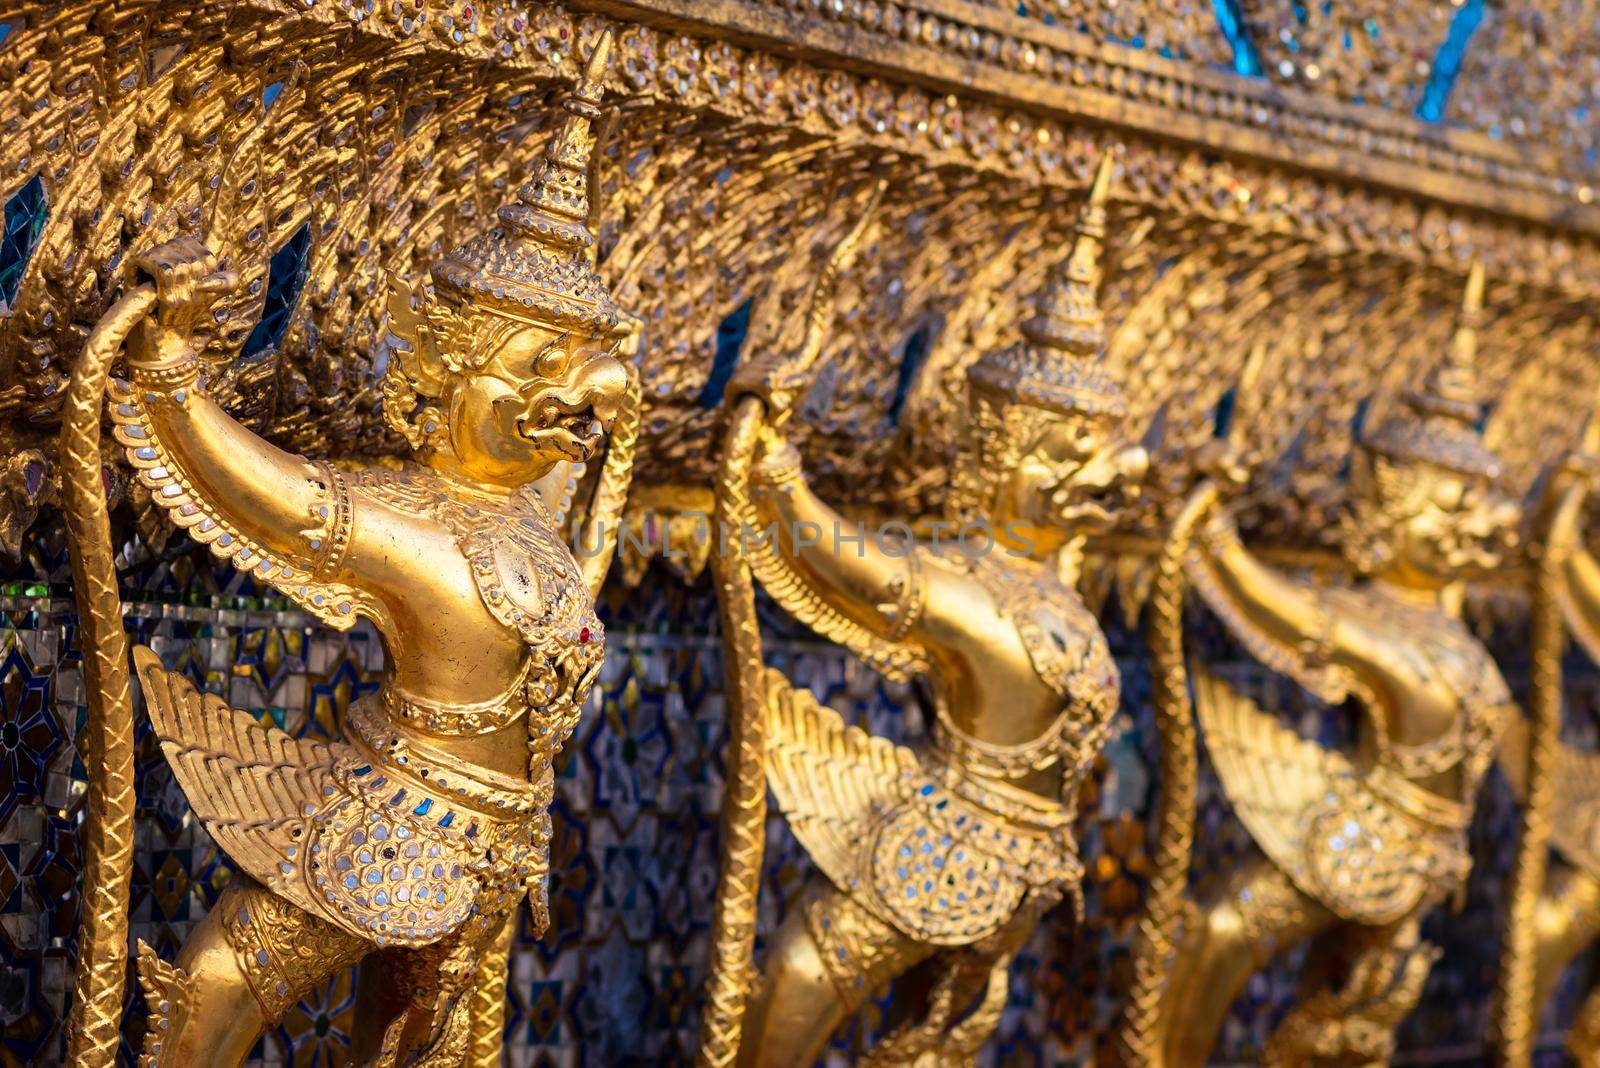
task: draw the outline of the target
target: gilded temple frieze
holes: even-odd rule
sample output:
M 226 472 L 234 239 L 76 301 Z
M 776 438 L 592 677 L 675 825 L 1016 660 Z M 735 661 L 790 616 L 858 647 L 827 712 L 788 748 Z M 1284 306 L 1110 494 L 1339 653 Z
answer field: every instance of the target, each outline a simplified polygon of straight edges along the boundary
M 238 0 L 12 0 L 0 20 L 0 602 L 0 802 L 6 1057 L 105 1066 L 136 1044 L 147 1067 L 273 1059 L 485 1066 L 516 1058 L 778 1066 L 814 1064 L 834 1030 L 862 1065 L 1063 1061 L 1381 1064 L 1454 1048 L 1519 1067 L 1562 1038 L 1535 1027 L 1557 973 L 1600 925 L 1600 837 L 1561 831 L 1595 823 L 1594 755 L 1562 741 L 1564 642 L 1600 652 L 1600 566 L 1584 534 L 1600 466 L 1600 130 L 1595 0 L 1510 10 L 1483 0 L 893 0 Z M 1303 942 L 1306 982 L 1239 1025 L 1239 995 L 1253 968 Z M 1600 1042 L 1599 992 L 1564 1038 L 1581 1062 Z M 1437 996 L 1496 969 L 1494 998 Z M 1050 1033 L 1010 1034 L 1024 1002 Z M 149 1018 L 125 1017 L 134 980 Z
M 1549 399 L 1590 382 L 1594 336 L 1581 302 L 1600 288 L 1592 193 L 1544 157 L 1470 129 L 1420 122 L 1406 110 L 1425 78 L 1393 79 L 1391 99 L 1355 104 L 1319 84 L 1233 74 L 1227 40 L 1184 4 L 1157 4 L 1069 29 L 1061 12 L 935 0 L 906 5 L 649 2 L 558 6 L 259 2 L 221 9 L 159 4 L 24 6 L 0 44 L 0 97 L 10 121 L 0 160 L 13 204 L 37 212 L 37 228 L 0 322 L 0 397 L 16 443 L 47 470 L 12 464 L 19 516 L 50 497 L 52 437 L 66 366 L 120 281 L 122 255 L 205 219 L 242 285 L 220 301 L 203 340 L 218 392 L 249 423 L 310 454 L 394 453 L 399 444 L 380 419 L 377 383 L 389 354 L 378 292 L 387 271 L 407 276 L 456 235 L 484 228 L 510 181 L 546 138 L 549 101 L 603 28 L 617 28 L 610 86 L 627 117 L 602 148 L 601 269 L 645 325 L 639 366 L 645 401 L 639 472 L 643 483 L 709 478 L 721 356 L 785 340 L 820 250 L 839 235 L 825 208 L 874 168 L 892 177 L 881 233 L 840 283 L 840 320 L 794 433 L 820 480 L 864 507 L 904 501 L 925 512 L 948 475 L 966 367 L 977 352 L 1007 342 L 1095 158 L 1107 143 L 1121 147 L 1106 253 L 1112 363 L 1130 376 L 1130 415 L 1158 458 L 1180 459 L 1202 440 L 1247 348 L 1264 339 L 1274 399 L 1250 431 L 1288 505 L 1262 521 L 1287 542 L 1321 542 L 1340 499 L 1351 426 L 1375 391 L 1420 377 L 1442 349 L 1461 272 L 1477 254 L 1493 276 L 1484 376 L 1501 394 L 1487 421 L 1522 489 L 1573 433 Z M 1126 526 L 1150 535 L 1178 499 L 1157 485 Z M 1259 44 L 1266 15 L 1246 7 Z

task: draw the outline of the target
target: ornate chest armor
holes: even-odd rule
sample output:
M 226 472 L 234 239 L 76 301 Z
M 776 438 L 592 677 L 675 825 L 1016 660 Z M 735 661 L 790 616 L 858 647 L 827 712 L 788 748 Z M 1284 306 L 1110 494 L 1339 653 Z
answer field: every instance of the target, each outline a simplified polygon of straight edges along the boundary
M 328 500 L 315 517 L 334 529 L 354 494 L 439 523 L 453 534 L 488 610 L 527 645 L 525 668 L 501 697 L 471 705 L 435 705 L 404 694 L 389 679 L 379 695 L 353 705 L 343 726 L 346 740 L 328 745 L 295 739 L 195 690 L 142 649 L 138 661 L 156 731 L 194 810 L 239 866 L 269 889 L 348 932 L 382 945 L 422 945 L 456 932 L 469 921 L 485 929 L 527 893 L 538 929 L 549 920 L 545 897 L 553 756 L 574 728 L 603 658 L 604 634 L 574 560 L 535 491 L 527 487 L 506 500 L 475 494 L 428 472 L 369 469 L 346 475 L 327 468 Z M 378 605 L 328 580 L 327 528 L 308 534 L 306 560 L 279 560 L 255 548 L 194 496 L 149 429 L 141 398 L 124 384 L 114 388 L 116 431 L 156 502 L 222 556 L 333 623 L 349 626 L 358 613 L 379 615 Z M 520 779 L 475 767 L 427 741 L 503 730 L 527 719 L 529 776 Z
M 1119 677 L 1097 626 L 1077 596 L 1041 569 L 963 556 L 947 559 L 927 554 L 939 566 L 957 567 L 978 577 L 1020 632 L 1037 675 L 1062 697 L 1063 711 L 1041 735 L 1017 746 L 996 746 L 959 730 L 941 701 L 931 746 L 903 747 L 845 725 L 841 717 L 774 672 L 768 675 L 769 782 L 794 831 L 816 863 L 838 887 L 858 894 L 865 907 L 912 938 L 936 945 L 964 946 L 996 934 L 1025 912 L 1030 917 L 1070 895 L 1080 912 L 1083 869 L 1073 828 L 1077 785 L 1102 744 L 1118 705 Z M 1063 773 L 1063 797 L 1043 797 L 1006 781 L 1059 763 Z
M 1393 635 L 1390 647 L 1405 654 L 1420 678 L 1458 696 L 1459 716 L 1448 730 L 1426 745 L 1403 746 L 1389 738 L 1376 695 L 1351 672 L 1318 659 L 1314 650 L 1291 649 L 1228 608 L 1201 562 L 1191 569 L 1195 585 L 1255 657 L 1294 678 L 1321 699 L 1336 704 L 1353 697 L 1367 712 L 1378 744 L 1369 767 L 1299 736 L 1214 676 L 1198 671 L 1195 684 L 1196 709 L 1215 768 L 1239 817 L 1258 844 L 1304 892 L 1347 920 L 1368 924 L 1390 923 L 1415 909 L 1430 890 L 1437 895 L 1464 880 L 1471 866 L 1466 837 L 1474 797 L 1512 704 L 1510 694 L 1489 655 L 1459 622 L 1368 589 L 1321 589 L 1330 623 L 1336 615 Z M 1460 794 L 1445 797 L 1418 784 L 1416 780 L 1459 769 Z
M 982 584 L 994 600 L 1000 614 L 1014 625 L 1038 677 L 1063 698 L 1063 710 L 1048 729 L 1035 738 L 1015 746 L 998 746 L 972 737 L 954 724 L 946 707 L 940 702 L 934 746 L 956 758 L 955 763 L 982 774 L 1006 780 L 1059 764 L 1069 789 L 1086 772 L 1103 746 L 1118 708 L 1121 680 L 1097 621 L 1076 593 L 1043 567 L 989 557 L 975 558 L 962 554 L 959 564 L 941 555 L 942 564 L 961 568 Z
M 604 659 L 604 634 L 572 555 L 536 492 L 526 487 L 507 501 L 470 494 L 431 475 L 368 469 L 353 478 L 353 490 L 395 508 L 430 517 L 453 532 L 485 605 L 503 625 L 520 636 L 529 650 L 524 674 L 499 697 L 478 704 L 435 706 L 385 686 L 383 708 L 397 722 L 424 733 L 440 736 L 474 735 L 499 730 L 529 715 L 529 743 L 535 777 L 574 729 L 586 695 Z

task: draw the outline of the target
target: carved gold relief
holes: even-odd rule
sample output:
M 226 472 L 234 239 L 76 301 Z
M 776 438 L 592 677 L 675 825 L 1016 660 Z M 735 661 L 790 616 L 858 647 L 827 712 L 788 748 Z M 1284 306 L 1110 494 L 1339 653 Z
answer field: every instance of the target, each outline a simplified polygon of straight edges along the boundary
M 1511 507 L 1578 438 L 1569 398 L 1597 381 L 1600 206 L 1596 206 L 1594 0 L 1554 0 L 1533 10 L 1409 0 L 1389 9 L 1285 3 L 666 0 L 542 3 L 76 0 L 0 14 L 0 192 L 30 206 L 27 249 L 0 301 L 0 549 L 17 555 L 54 503 L 66 509 L 91 700 L 81 753 L 93 774 L 72 1060 L 109 1064 L 124 1003 L 135 789 L 131 658 L 163 750 L 197 818 L 243 873 L 172 964 L 134 948 L 149 1015 L 143 1064 L 236 1058 L 320 976 L 360 959 L 401 1015 L 362 1023 L 352 1048 L 366 1063 L 498 1064 L 514 912 L 525 899 L 542 930 L 552 764 L 601 665 L 593 598 L 615 555 L 630 587 L 714 566 L 728 654 L 732 752 L 702 1062 L 799 1063 L 872 992 L 930 959 L 937 976 L 919 1013 L 884 1035 L 864 1063 L 974 1062 L 1008 1001 L 1007 968 L 1045 910 L 1081 894 L 1072 808 L 1117 706 L 1119 682 L 1095 616 L 1112 592 L 1129 620 L 1148 602 L 1164 797 L 1123 1049 L 1130 1063 L 1187 1063 L 1205 1055 L 1229 993 L 1275 947 L 1312 940 L 1311 988 L 1266 1047 L 1271 1062 L 1384 1061 L 1436 958 L 1417 924 L 1465 878 L 1464 825 L 1510 698 L 1460 614 L 1463 580 L 1513 600 L 1534 572 L 1535 716 L 1500 752 L 1527 797 L 1497 1018 L 1503 1059 L 1523 1064 L 1554 975 L 1600 928 L 1589 757 L 1557 745 L 1562 627 L 1600 648 L 1600 578 L 1573 533 L 1586 475 L 1568 471 L 1529 561 L 1511 552 Z M 390 653 L 385 683 L 318 741 L 288 738 L 126 645 L 107 510 L 126 500 L 148 547 L 178 531 L 335 630 L 370 620 Z M 755 585 L 785 611 L 897 682 L 926 687 L 933 741 L 906 747 L 866 734 L 762 663 Z M 1191 585 L 1252 655 L 1326 701 L 1361 705 L 1361 744 L 1335 752 L 1293 734 L 1228 676 L 1188 667 L 1182 607 Z M 1187 897 L 1200 735 L 1258 853 L 1209 898 Z M 817 870 L 756 973 L 751 961 L 769 789 Z M 1415 120 L 1440 41 L 1482 17 L 1441 125 Z M 995 551 L 974 560 L 939 541 L 952 523 L 997 531 Z M 906 531 L 863 555 L 837 537 L 860 518 Z M 773 523 L 835 531 L 821 546 L 742 538 Z M 1597 994 L 1570 1039 L 1582 1058 L 1600 1032 Z M 1237 412 L 1221 447 L 1212 415 L 1231 389 Z M 1247 37 L 1265 77 L 1235 77 Z M 1089 188 L 1075 225 L 1055 206 Z
M 1164 731 L 1176 732 L 1162 767 L 1183 773 L 1170 781 L 1161 824 L 1164 878 L 1142 930 L 1141 976 L 1164 973 L 1160 982 L 1137 987 L 1124 1040 L 1135 1063 L 1195 1065 L 1206 1060 L 1230 1001 L 1249 975 L 1274 954 L 1311 939 L 1311 972 L 1330 990 L 1306 995 L 1268 1046 L 1280 1063 L 1385 1062 L 1393 1051 L 1394 1029 L 1415 1004 L 1435 952 L 1416 936 L 1419 919 L 1459 890 L 1471 865 L 1465 838 L 1479 784 L 1513 704 L 1490 655 L 1459 620 L 1460 581 L 1498 568 L 1514 536 L 1518 511 L 1494 488 L 1502 469 L 1479 435 L 1475 370 L 1484 278 L 1480 267 L 1472 272 L 1447 359 L 1424 385 L 1370 423 L 1355 462 L 1356 495 L 1343 526 L 1344 549 L 1361 580 L 1349 588 L 1293 579 L 1262 565 L 1240 542 L 1218 490 L 1244 481 L 1237 438 L 1210 461 L 1217 475 L 1197 489 L 1175 537 L 1189 541 L 1184 558 L 1193 587 L 1249 652 L 1330 705 L 1352 700 L 1363 710 L 1357 746 L 1345 753 L 1299 737 L 1225 682 L 1201 671 L 1194 685 L 1195 712 L 1214 768 L 1258 850 L 1224 885 L 1189 903 L 1179 901 L 1191 842 L 1193 736 L 1182 677 L 1162 690 Z
M 541 159 L 494 229 L 436 261 L 430 290 L 396 283 L 388 320 L 396 337 L 384 385 L 384 416 L 415 450 L 410 467 L 334 467 L 285 452 L 259 438 L 216 404 L 197 332 L 239 282 L 196 237 L 176 237 L 130 263 L 127 291 L 93 334 L 73 381 L 73 416 L 63 434 L 80 605 L 90 624 L 92 739 L 101 758 L 91 783 L 89 893 L 72 1050 L 73 1063 L 110 1064 L 115 1053 L 124 967 L 132 726 L 128 679 L 95 441 L 109 361 L 126 338 L 128 379 L 109 388 L 115 436 L 156 508 L 216 556 L 271 586 L 335 629 L 367 618 L 382 635 L 390 662 L 381 692 L 351 706 L 335 743 L 296 739 L 196 689 L 145 648 L 133 653 L 154 730 L 192 809 L 242 874 L 167 966 L 141 948 L 141 972 L 160 1036 L 145 1046 L 150 1064 L 236 1063 L 309 987 L 379 948 L 398 956 L 380 977 L 404 996 L 394 1021 L 373 1020 L 372 1064 L 459 1064 L 480 1032 L 498 1050 L 500 1007 L 477 1007 L 476 986 L 503 992 L 505 918 L 528 900 L 536 930 L 544 928 L 553 760 L 575 723 L 600 666 L 605 640 L 591 600 L 605 564 L 581 569 L 534 483 L 562 465 L 587 465 L 613 422 L 621 431 L 599 475 L 592 518 L 619 515 L 632 461 L 631 378 L 615 355 L 633 328 L 593 269 L 589 167 L 612 40 L 602 35 Z
M 1486 351 L 1508 362 L 1531 339 L 1545 354 L 1512 383 L 1490 429 L 1512 469 L 1527 480 L 1574 440 L 1540 401 L 1552 384 L 1591 375 L 1592 327 L 1570 302 L 1600 287 L 1590 238 L 1446 209 L 1427 199 L 1093 129 L 875 77 L 847 74 L 703 36 L 676 35 L 649 23 L 620 26 L 613 83 L 630 93 L 628 121 L 604 148 L 599 180 L 612 204 L 598 241 L 605 271 L 644 324 L 639 377 L 649 408 L 639 428 L 642 479 L 709 481 L 715 414 L 700 403 L 720 321 L 747 300 L 793 308 L 806 283 L 788 251 L 835 241 L 838 226 L 817 209 L 830 185 L 885 149 L 907 154 L 889 166 L 904 194 L 883 207 L 889 238 L 840 286 L 841 329 L 821 361 L 836 387 L 817 429 L 799 419 L 794 436 L 826 489 L 883 508 L 915 492 L 918 511 L 937 515 L 953 437 L 943 413 L 959 412 L 969 354 L 1010 343 L 1042 272 L 1038 248 L 1063 237 L 1039 224 L 1040 189 L 1080 187 L 1103 146 L 1122 144 L 1125 176 L 1117 198 L 1138 214 L 1108 248 L 1108 301 L 1130 310 L 1113 341 L 1113 365 L 1138 360 L 1132 426 L 1141 435 L 1161 416 L 1158 455 L 1183 456 L 1240 355 L 1262 337 L 1308 369 L 1283 379 L 1332 385 L 1266 408 L 1283 423 L 1271 440 L 1294 479 L 1282 516 L 1284 538 L 1315 537 L 1338 500 L 1350 418 L 1395 345 L 1425 361 L 1437 350 L 1421 331 L 1447 332 L 1448 292 L 1470 253 L 1488 255 L 1507 296 L 1485 325 Z M 29 118 L 0 148 L 0 171 L 42 181 L 50 209 L 17 299 L 0 320 L 0 378 L 22 447 L 42 447 L 65 391 L 62 352 L 74 352 L 113 296 L 116 273 L 98 269 L 139 239 L 201 224 L 241 279 L 199 331 L 216 396 L 250 426 L 307 455 L 398 453 L 403 443 L 382 418 L 383 305 L 370 299 L 392 271 L 409 277 L 426 256 L 484 227 L 517 160 L 531 157 L 548 135 L 544 104 L 608 20 L 541 6 L 448 14 L 441 5 L 318 5 L 307 15 L 266 2 L 221 9 L 78 5 L 20 16 L 0 53 L 5 113 Z M 1139 53 L 1080 56 L 1083 34 L 1001 12 L 975 16 L 973 47 L 955 19 L 919 14 L 893 34 L 854 3 L 826 21 L 989 64 L 1068 84 L 1145 100 Z M 303 298 L 274 343 L 238 360 L 269 300 L 271 255 L 294 248 L 304 229 Z M 1216 78 L 1200 77 L 1160 107 L 1245 123 L 1272 101 L 1227 96 Z M 1376 150 L 1338 137 L 1404 140 L 1385 122 L 1363 132 L 1332 114 L 1303 120 L 1350 160 Z M 53 492 L 52 469 L 20 465 L 3 473 L 20 522 Z M 912 335 L 926 327 L 929 357 L 891 421 L 899 361 Z M 1249 309 L 1266 285 L 1272 306 L 1296 311 L 1293 329 Z M 70 28 L 114 23 L 119 47 L 99 47 Z M 1195 16 L 1146 16 L 1172 38 Z M 1176 500 L 1155 486 L 1148 500 L 1170 519 Z M 1154 516 L 1128 524 L 1154 536 L 1162 526 Z M 781 313 L 757 317 L 757 333 L 786 320 Z

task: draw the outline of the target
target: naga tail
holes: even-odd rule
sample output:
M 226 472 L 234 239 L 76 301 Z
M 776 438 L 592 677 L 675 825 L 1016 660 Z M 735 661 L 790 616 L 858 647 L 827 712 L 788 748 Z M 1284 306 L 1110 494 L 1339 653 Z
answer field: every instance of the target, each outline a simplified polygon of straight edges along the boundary
M 637 373 L 630 363 L 628 370 L 628 386 L 623 405 L 611 428 L 604 460 L 578 540 L 581 556 L 579 563 L 585 583 L 591 595 L 597 597 L 606 577 L 618 543 L 622 516 L 630 492 L 641 413 L 640 387 Z
M 1166 973 L 1187 908 L 1186 892 L 1195 824 L 1197 776 L 1196 733 L 1183 641 L 1183 612 L 1187 581 L 1184 562 L 1197 527 L 1222 497 L 1217 480 L 1208 478 L 1196 485 L 1175 519 L 1158 561 L 1152 589 L 1147 639 L 1153 663 L 1152 687 L 1160 738 L 1161 796 L 1157 812 L 1155 863 L 1135 946 L 1134 979 L 1120 1037 L 1124 1065 L 1162 1064 L 1161 1000 L 1166 987 Z M 1244 455 L 1249 421 L 1242 405 L 1260 400 L 1255 395 L 1268 356 L 1266 343 L 1258 342 L 1247 355 L 1228 404 L 1219 405 L 1215 430 L 1235 454 Z
M 88 778 L 84 832 L 85 871 L 67 1062 L 92 1068 L 108 1068 L 116 1062 L 129 952 L 128 900 L 131 877 L 135 796 L 132 700 L 128 656 L 101 465 L 101 412 L 110 368 L 132 328 L 152 309 L 156 296 L 153 286 L 141 285 L 122 296 L 99 321 L 72 373 L 59 440 L 70 560 L 80 624 L 88 714 L 79 749 Z
M 1186 586 L 1184 562 L 1195 528 L 1218 498 L 1215 485 L 1208 482 L 1195 490 L 1176 519 L 1160 555 L 1152 587 L 1147 637 L 1153 662 L 1152 685 L 1159 732 L 1161 797 L 1158 805 L 1154 865 L 1136 941 L 1132 987 L 1120 1038 L 1123 1065 L 1161 1064 L 1159 1021 L 1168 968 L 1185 913 L 1187 880 L 1193 844 L 1197 770 L 1196 735 L 1183 642 L 1183 612 Z
M 702 1068 L 720 1068 L 734 1064 L 740 1044 L 746 995 L 753 976 L 752 954 L 766 820 L 765 735 L 761 643 L 752 575 L 736 544 L 739 539 L 729 537 L 727 549 L 714 549 L 713 562 L 725 648 L 725 671 L 731 717 L 723 818 L 722 866 L 714 909 L 710 969 L 697 1063 Z M 750 468 L 764 420 L 760 400 L 742 397 L 726 433 L 717 486 L 717 519 L 722 523 L 748 506 Z
M 1547 536 L 1538 560 L 1530 606 L 1531 654 L 1531 719 L 1524 751 L 1507 754 L 1507 759 L 1526 761 L 1521 767 L 1510 769 L 1514 782 L 1519 773 L 1524 786 L 1522 826 L 1509 882 L 1509 905 L 1503 933 L 1502 961 L 1492 1012 L 1494 1062 L 1507 1068 L 1524 1068 L 1531 1064 L 1537 1021 L 1535 997 L 1537 955 L 1535 913 L 1547 871 L 1555 765 L 1558 755 L 1563 674 L 1561 661 L 1567 644 L 1559 597 L 1560 551 Z M 1583 486 L 1574 484 L 1561 493 L 1545 514 L 1547 524 L 1554 527 L 1557 516 L 1583 507 Z

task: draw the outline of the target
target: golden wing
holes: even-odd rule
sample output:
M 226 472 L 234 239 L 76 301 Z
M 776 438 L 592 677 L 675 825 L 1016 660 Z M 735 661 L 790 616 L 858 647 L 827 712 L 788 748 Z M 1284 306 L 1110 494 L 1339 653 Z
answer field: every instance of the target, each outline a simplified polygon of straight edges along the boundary
M 1551 826 L 1551 843 L 1568 863 L 1600 878 L 1600 754 L 1586 752 L 1561 744 L 1558 748 L 1552 779 Z M 1519 802 L 1525 801 L 1529 735 L 1529 722 L 1521 716 L 1511 716 L 1502 735 L 1498 757 L 1502 770 Z
M 1529 724 L 1522 715 L 1509 716 L 1501 735 L 1497 757 L 1502 772 L 1519 804 L 1526 802 L 1526 775 L 1528 760 Z
M 1569 862 L 1600 879 L 1600 754 L 1580 751 L 1563 745 L 1558 754 L 1554 778 L 1554 799 L 1551 812 L 1551 842 Z
M 1335 779 L 1354 774 L 1345 758 L 1297 735 L 1221 679 L 1199 667 L 1192 672 L 1196 712 L 1211 760 L 1238 817 L 1264 852 L 1293 877 L 1303 868 L 1304 815 L 1326 798 Z
M 230 708 L 220 697 L 201 693 L 181 674 L 166 670 L 153 650 L 138 646 L 133 655 L 152 723 L 176 778 L 190 804 L 220 848 L 241 868 L 279 892 L 298 882 L 279 870 L 294 830 L 303 826 L 307 811 L 322 803 L 332 754 L 325 744 L 295 738 L 280 729 L 264 726 L 248 713 Z
M 767 780 L 795 835 L 820 869 L 840 887 L 848 887 L 869 844 L 866 837 L 881 802 L 899 798 L 904 777 L 916 773 L 920 765 L 913 751 L 846 724 L 837 712 L 820 704 L 808 690 L 795 688 L 780 671 L 767 671 Z

